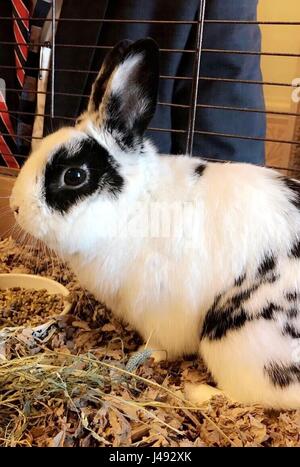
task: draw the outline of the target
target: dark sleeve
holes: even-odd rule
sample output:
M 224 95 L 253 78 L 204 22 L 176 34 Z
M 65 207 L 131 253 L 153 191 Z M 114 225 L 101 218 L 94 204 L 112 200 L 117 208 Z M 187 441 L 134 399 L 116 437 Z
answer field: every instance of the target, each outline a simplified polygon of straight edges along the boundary
M 231 83 L 204 79 L 202 78 L 223 78 L 261 81 L 260 56 L 236 54 L 202 52 L 198 104 L 203 105 L 229 106 L 264 110 L 264 99 L 262 85 L 254 84 Z M 197 112 L 196 121 L 196 130 L 203 132 L 212 132 L 261 138 L 265 138 L 266 124 L 265 114 L 261 113 L 210 109 L 200 107 Z M 194 154 L 219 159 L 242 161 L 263 164 L 265 156 L 264 142 L 201 134 L 195 134 L 194 145 Z M 259 25 L 223 24 L 206 23 L 204 28 L 203 49 L 221 49 L 251 51 L 261 51 L 261 37 Z M 207 4 L 206 19 L 241 20 L 255 21 L 257 17 L 257 1 L 241 0 L 210 0 Z M 189 103 L 190 87 L 188 82 L 180 81 L 175 84 L 173 99 L 175 103 Z M 172 113 L 172 123 L 174 128 L 187 127 L 188 112 L 181 109 L 174 109 Z M 173 137 L 172 152 L 177 153 L 185 153 L 186 137 L 176 133 Z M 179 75 L 187 71 L 192 74 L 192 61 L 188 55 L 183 57 L 178 71 Z M 195 30 L 191 32 L 186 48 L 191 48 L 195 46 Z

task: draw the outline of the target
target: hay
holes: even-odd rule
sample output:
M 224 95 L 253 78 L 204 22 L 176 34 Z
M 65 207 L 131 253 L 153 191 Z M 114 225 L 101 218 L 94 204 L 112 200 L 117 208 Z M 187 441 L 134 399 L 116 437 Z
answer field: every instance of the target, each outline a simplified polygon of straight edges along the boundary
M 58 280 L 69 288 L 75 304 L 69 315 L 60 318 L 34 333 L 28 328 L 8 329 L 0 337 L 0 439 L 0 445 L 5 446 L 240 446 L 300 446 L 300 411 L 282 412 L 267 412 L 260 407 L 235 404 L 218 395 L 199 410 L 183 398 L 183 386 L 185 382 L 196 383 L 211 382 L 211 378 L 199 360 L 154 363 L 148 350 L 141 353 L 135 353 L 141 343 L 136 333 L 118 322 L 106 308 L 80 287 L 70 272 L 55 258 L 38 253 L 30 254 L 30 248 L 23 251 L 10 239 L 0 243 L 0 272 L 28 272 L 41 274 Z

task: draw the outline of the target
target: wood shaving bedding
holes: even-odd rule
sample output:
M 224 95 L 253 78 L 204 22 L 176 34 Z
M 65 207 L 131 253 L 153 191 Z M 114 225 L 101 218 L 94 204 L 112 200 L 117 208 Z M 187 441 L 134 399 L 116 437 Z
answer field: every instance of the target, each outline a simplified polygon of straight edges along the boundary
M 300 446 L 300 410 L 278 412 L 265 410 L 258 406 L 247 406 L 229 401 L 223 396 L 216 396 L 199 409 L 183 399 L 184 383 L 214 384 L 202 361 L 193 358 L 174 362 L 161 362 L 157 364 L 147 355 L 135 354 L 141 344 L 139 336 L 129 327 L 116 320 L 106 308 L 91 295 L 80 287 L 72 273 L 53 256 L 32 252 L 32 248 L 20 247 L 11 239 L 6 239 L 0 243 L 0 273 L 17 272 L 40 274 L 59 281 L 70 290 L 74 305 L 69 314 L 57 319 L 56 323 L 34 335 L 26 326 L 17 333 L 0 334 L 0 446 L 153 446 L 182 447 L 205 446 Z

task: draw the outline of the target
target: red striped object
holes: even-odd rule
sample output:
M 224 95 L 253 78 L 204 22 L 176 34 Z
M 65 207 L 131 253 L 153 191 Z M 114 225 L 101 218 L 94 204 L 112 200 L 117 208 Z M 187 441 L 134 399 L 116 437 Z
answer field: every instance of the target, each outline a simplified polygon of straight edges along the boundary
M 15 58 L 17 70 L 17 78 L 21 89 L 23 88 L 25 73 L 23 68 L 26 63 L 28 56 L 28 48 L 29 18 L 29 11 L 28 9 L 22 0 L 12 0 L 13 12 L 13 30 L 16 42 L 18 45 L 15 46 Z M 0 133 L 0 153 L 6 165 L 10 168 L 19 168 L 19 164 L 14 156 L 10 147 L 4 136 Z M 11 139 L 15 141 L 14 131 L 6 103 L 2 94 L 0 92 L 0 117 Z

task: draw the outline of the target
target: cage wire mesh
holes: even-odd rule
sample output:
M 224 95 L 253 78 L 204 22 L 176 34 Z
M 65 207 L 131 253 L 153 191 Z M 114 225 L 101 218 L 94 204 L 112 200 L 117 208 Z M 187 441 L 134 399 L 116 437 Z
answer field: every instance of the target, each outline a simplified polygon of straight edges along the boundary
M 300 53 L 257 50 L 246 50 L 204 47 L 203 42 L 206 32 L 206 27 L 213 24 L 231 27 L 237 25 L 277 27 L 282 26 L 292 28 L 300 25 L 300 21 L 266 21 L 238 19 L 208 19 L 205 14 L 207 6 L 206 0 L 199 0 L 199 6 L 196 18 L 192 18 L 180 20 L 165 19 L 83 18 L 56 18 L 56 0 L 52 0 L 52 7 L 51 14 L 46 17 L 34 19 L 50 23 L 52 33 L 51 42 L 46 45 L 51 51 L 51 58 L 48 67 L 34 67 L 27 63 L 23 66 L 0 64 L 0 70 L 9 69 L 22 70 L 25 74 L 30 71 L 49 72 L 49 87 L 45 90 L 30 90 L 31 94 L 43 94 L 49 101 L 49 105 L 42 114 L 20 110 L 12 110 L 1 108 L 1 115 L 9 114 L 10 118 L 15 120 L 22 116 L 41 117 L 47 119 L 49 125 L 48 131 L 57 127 L 55 122 L 59 121 L 58 127 L 63 123 L 72 124 L 78 115 L 57 114 L 57 100 L 61 97 L 88 99 L 88 93 L 84 94 L 58 90 L 56 86 L 57 74 L 64 73 L 70 77 L 80 74 L 89 75 L 92 79 L 97 75 L 97 70 L 85 69 L 75 69 L 71 67 L 60 67 L 56 61 L 56 52 L 59 48 L 86 49 L 94 48 L 104 54 L 110 49 L 111 45 L 91 45 L 76 43 L 59 43 L 56 37 L 56 28 L 59 23 L 71 23 L 74 28 L 80 27 L 84 28 L 95 22 L 106 24 L 111 28 L 115 28 L 124 23 L 128 25 L 145 24 L 157 25 L 173 30 L 188 25 L 193 28 L 194 44 L 193 48 L 169 48 L 159 43 L 165 62 L 173 54 L 179 53 L 193 55 L 193 65 L 190 75 L 170 74 L 162 73 L 160 77 L 161 83 L 171 80 L 188 82 L 190 91 L 185 103 L 159 100 L 158 106 L 170 109 L 182 109 L 185 113 L 181 127 L 172 127 L 168 128 L 152 125 L 149 130 L 151 134 L 180 134 L 185 140 L 185 153 L 192 155 L 199 155 L 209 160 L 214 158 L 214 154 L 198 154 L 195 150 L 195 138 L 204 137 L 242 140 L 246 142 L 255 141 L 261 141 L 265 144 L 271 144 L 271 150 L 276 144 L 286 148 L 289 155 L 285 160 L 285 164 L 275 164 L 267 158 L 266 165 L 280 170 L 284 173 L 300 179 L 300 107 L 293 111 L 284 111 L 261 108 L 242 107 L 237 105 L 227 105 L 216 103 L 199 103 L 198 96 L 200 83 L 211 82 L 233 83 L 241 86 L 242 92 L 246 93 L 249 86 L 271 87 L 292 89 L 292 83 L 273 80 L 251 80 L 241 77 L 237 78 L 208 76 L 203 74 L 201 65 L 204 54 L 212 54 L 216 57 L 226 54 L 237 56 L 276 57 L 288 57 L 295 60 L 300 58 Z M 267 132 L 266 136 L 250 135 L 239 133 L 231 133 L 206 129 L 202 129 L 197 126 L 197 112 L 202 109 L 217 110 L 224 112 L 235 112 L 239 120 L 239 115 L 252 113 L 294 119 L 294 130 L 291 137 L 287 138 L 273 136 Z M 16 132 L 11 134 L 2 132 L 2 136 L 11 136 L 17 139 L 23 138 L 30 141 L 39 140 L 42 136 L 25 137 Z M 1 40 L 0 45 L 9 47 L 24 46 L 23 42 Z M 15 93 L 21 96 L 23 90 L 16 87 L 7 87 L 5 93 Z M 27 19 L 22 17 L 5 17 L 1 16 L 0 20 L 10 20 L 14 22 Z M 37 47 L 45 46 L 42 41 L 27 45 Z M 28 155 L 15 153 L 14 156 L 25 159 Z M 10 155 L 2 150 L 2 158 Z M 6 168 L 1 166 L 2 173 Z M 299 80 L 296 85 L 300 85 Z

